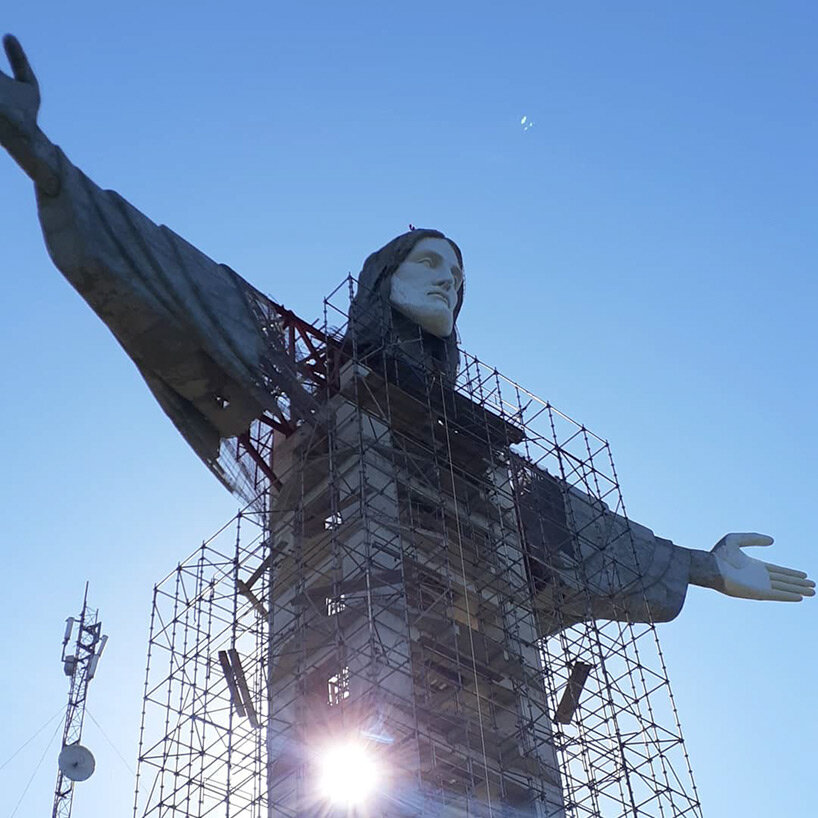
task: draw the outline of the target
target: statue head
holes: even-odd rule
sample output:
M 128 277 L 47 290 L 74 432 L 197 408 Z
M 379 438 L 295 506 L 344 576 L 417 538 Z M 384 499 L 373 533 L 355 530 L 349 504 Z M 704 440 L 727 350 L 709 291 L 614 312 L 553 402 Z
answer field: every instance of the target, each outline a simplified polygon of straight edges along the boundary
M 455 311 L 458 307 L 463 283 L 462 259 L 455 247 L 448 239 L 430 236 L 419 239 L 392 275 L 389 298 L 393 308 L 406 317 L 414 321 L 424 331 L 439 338 L 445 338 L 452 334 L 454 327 Z
M 358 290 L 351 306 L 348 339 L 353 335 L 360 354 L 366 354 L 384 348 L 391 356 L 453 376 L 456 372 L 458 356 L 455 323 L 463 302 L 463 269 L 462 254 L 456 244 L 439 231 L 430 229 L 415 229 L 397 237 L 368 257 L 359 276 Z

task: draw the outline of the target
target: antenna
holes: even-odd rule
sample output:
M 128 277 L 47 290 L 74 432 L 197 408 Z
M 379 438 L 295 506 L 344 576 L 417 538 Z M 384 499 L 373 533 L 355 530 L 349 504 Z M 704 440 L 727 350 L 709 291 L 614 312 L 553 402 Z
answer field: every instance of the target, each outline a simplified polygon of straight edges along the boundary
M 92 752 L 80 744 L 86 704 L 88 684 L 94 676 L 108 637 L 101 633 L 102 625 L 97 611 L 88 607 L 88 583 L 86 583 L 82 610 L 78 618 L 72 617 L 67 618 L 63 640 L 61 658 L 64 674 L 70 678 L 69 693 L 61 751 L 58 758 L 58 770 L 52 818 L 70 818 L 73 799 L 74 783 L 88 779 L 94 773 L 95 761 Z

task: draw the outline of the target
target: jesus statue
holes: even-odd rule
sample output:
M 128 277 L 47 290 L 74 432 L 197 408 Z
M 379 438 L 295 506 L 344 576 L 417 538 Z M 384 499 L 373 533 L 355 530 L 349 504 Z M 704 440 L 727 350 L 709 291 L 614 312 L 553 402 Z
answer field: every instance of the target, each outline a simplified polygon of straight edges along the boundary
M 264 296 L 228 266 L 215 262 L 166 227 L 155 224 L 115 192 L 97 187 L 38 127 L 40 92 L 37 79 L 19 42 L 10 35 L 3 39 L 12 74 L 0 73 L 0 143 L 34 183 L 38 211 L 48 251 L 55 265 L 108 327 L 136 365 L 159 404 L 199 457 L 229 489 L 233 487 L 219 460 L 223 445 L 243 434 L 264 411 L 276 412 L 283 396 L 297 424 L 304 429 L 326 427 L 328 408 L 305 384 L 272 325 L 261 317 Z M 518 521 L 534 565 L 540 552 L 547 553 L 552 575 L 530 577 L 535 588 L 552 581 L 568 591 L 582 587 L 589 606 L 560 618 L 560 628 L 585 618 L 651 623 L 669 621 L 680 612 L 689 585 L 703 586 L 732 597 L 795 603 L 814 594 L 814 584 L 803 572 L 751 556 L 745 548 L 771 546 L 773 537 L 757 533 L 728 533 L 709 550 L 683 547 L 607 510 L 598 531 L 586 525 L 584 545 L 572 551 L 566 544 L 582 520 L 589 520 L 597 505 L 579 490 L 566 488 L 558 478 L 529 469 L 537 486 L 519 497 Z M 348 333 L 339 343 L 355 350 L 356 359 L 364 363 L 378 356 L 393 382 L 409 392 L 432 379 L 444 385 L 453 383 L 459 366 L 456 325 L 465 296 L 463 255 L 455 241 L 434 229 L 413 229 L 393 239 L 365 260 L 351 306 Z M 614 554 L 621 570 L 612 574 L 594 568 L 597 561 L 610 558 L 623 541 L 609 533 L 627 525 L 630 529 L 629 552 Z M 531 521 L 548 504 L 552 528 L 537 534 Z M 525 467 L 516 454 L 505 451 L 506 470 Z M 548 614 L 540 611 L 539 622 L 547 632 Z

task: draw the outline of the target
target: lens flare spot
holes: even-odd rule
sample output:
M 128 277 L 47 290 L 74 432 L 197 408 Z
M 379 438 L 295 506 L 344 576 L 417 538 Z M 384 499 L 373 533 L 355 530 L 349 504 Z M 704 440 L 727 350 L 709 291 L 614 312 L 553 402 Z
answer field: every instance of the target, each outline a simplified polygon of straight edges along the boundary
M 370 751 L 359 743 L 350 742 L 326 748 L 320 757 L 319 782 L 320 794 L 334 804 L 359 805 L 365 802 L 372 794 L 379 781 L 380 773 L 378 766 Z

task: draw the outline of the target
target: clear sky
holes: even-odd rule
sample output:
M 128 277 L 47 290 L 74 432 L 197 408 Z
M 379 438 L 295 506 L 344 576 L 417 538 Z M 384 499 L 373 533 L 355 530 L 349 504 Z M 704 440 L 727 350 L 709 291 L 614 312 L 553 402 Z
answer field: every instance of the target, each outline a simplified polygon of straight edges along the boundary
M 818 297 L 817 6 L 812 2 L 408 2 L 59 2 L 5 3 L 0 28 L 19 35 L 41 80 L 43 129 L 100 185 L 111 188 L 308 319 L 318 318 L 322 297 L 373 250 L 412 224 L 443 229 L 464 248 L 467 294 L 460 325 L 463 346 L 611 441 L 629 515 L 685 547 L 710 548 L 726 531 L 760 531 L 777 537 L 768 558 L 817 574 L 816 301 Z M 0 156 L 0 326 L 4 476 L 0 522 L 4 574 L 0 765 L 65 703 L 68 685 L 58 662 L 64 617 L 77 612 L 86 578 L 111 639 L 89 696 L 90 713 L 134 767 L 152 586 L 238 509 L 182 442 L 113 338 L 50 264 L 39 233 L 31 186 L 10 160 Z M 745 602 L 694 587 L 679 618 L 660 632 L 705 815 L 721 818 L 814 814 L 817 601 L 797 605 Z M 83 736 L 96 755 L 98 773 L 76 791 L 75 817 L 129 815 L 133 776 L 92 721 Z M 49 727 L 0 771 L 0 817 L 10 816 L 52 733 Z M 56 771 L 55 743 L 18 808 L 19 817 L 48 814 Z

